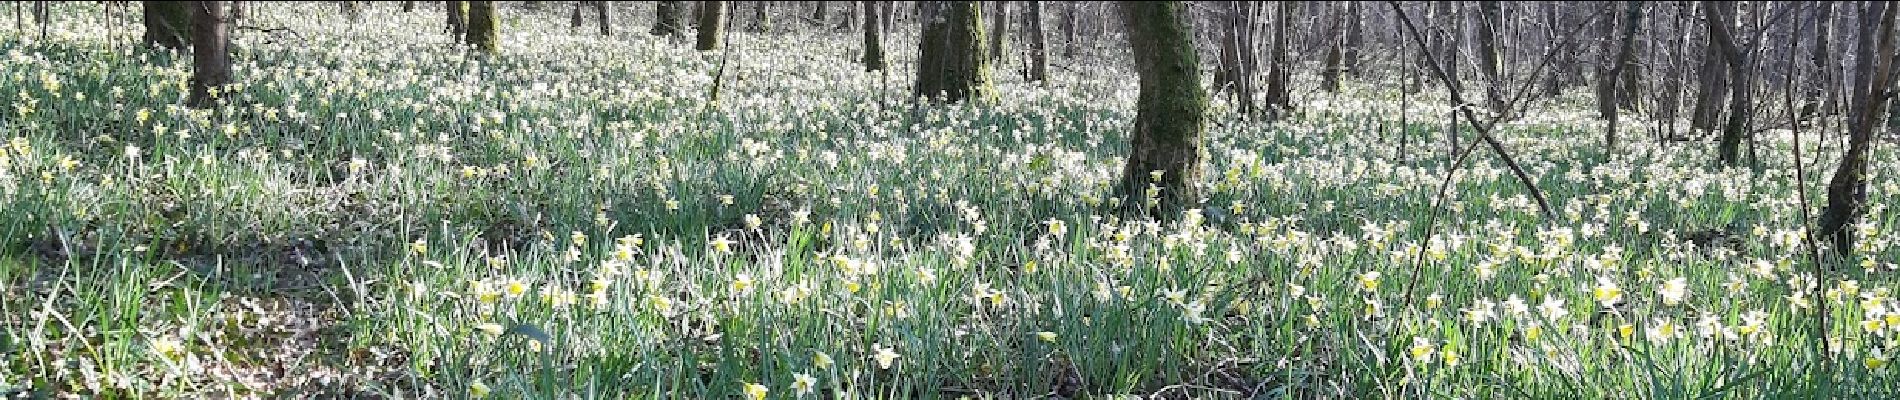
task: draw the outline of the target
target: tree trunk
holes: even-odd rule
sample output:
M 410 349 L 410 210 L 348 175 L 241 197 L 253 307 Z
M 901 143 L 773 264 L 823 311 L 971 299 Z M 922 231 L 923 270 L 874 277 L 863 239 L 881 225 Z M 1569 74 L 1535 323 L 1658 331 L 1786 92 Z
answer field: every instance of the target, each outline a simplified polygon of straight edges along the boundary
M 1617 46 L 1620 42 L 1617 27 L 1619 18 L 1608 17 L 1596 19 L 1595 25 L 1598 41 L 1597 62 L 1593 63 L 1595 67 L 1595 105 L 1600 119 L 1609 120 L 1615 112 L 1615 95 L 1617 56 Z
M 1697 132 L 1711 132 L 1717 129 L 1716 124 L 1721 118 L 1725 100 L 1723 96 L 1728 90 L 1730 79 L 1727 63 L 1721 50 L 1711 37 L 1705 44 L 1703 57 L 1696 74 L 1700 77 L 1697 89 L 1696 101 L 1691 111 L 1691 130 Z
M 1064 16 L 1060 25 L 1061 33 L 1064 38 L 1064 51 L 1062 56 L 1066 60 L 1071 60 L 1075 58 L 1078 52 L 1078 41 L 1077 37 L 1079 5 L 1073 1 L 1064 3 Z
M 575 1 L 570 14 L 570 28 L 572 31 L 577 33 L 583 24 L 583 15 L 582 10 L 585 5 L 586 1 Z
M 411 12 L 415 11 L 416 6 L 415 1 L 403 1 L 401 9 L 404 12 Z
M 462 41 L 466 32 L 469 8 L 467 1 L 445 1 L 447 13 L 447 25 L 451 34 L 452 39 L 456 41 Z
M 1623 32 L 1617 58 L 1617 77 L 1620 81 L 1618 89 L 1618 106 L 1624 109 L 1635 111 L 1640 110 L 1642 96 L 1633 95 L 1641 92 L 1641 65 L 1637 60 L 1641 53 L 1641 42 L 1635 40 L 1641 27 L 1643 14 L 1641 1 L 1626 1 L 1625 25 L 1621 27 Z
M 753 19 L 747 29 L 753 32 L 767 32 L 770 28 L 770 15 L 768 11 L 770 5 L 770 1 L 755 1 L 753 10 L 754 12 Z
M 228 24 L 231 26 L 241 26 L 246 14 L 246 8 L 245 1 L 235 1 L 230 1 L 227 13 Z M 235 32 L 227 32 L 227 34 L 235 35 Z
M 709 51 L 714 50 L 719 46 L 724 27 L 723 23 L 725 16 L 726 1 L 704 1 L 699 23 L 696 49 L 702 51 Z
M 1321 90 L 1331 93 L 1340 91 L 1340 77 L 1344 73 L 1345 65 L 1344 45 L 1345 13 L 1335 12 L 1330 33 L 1332 37 L 1325 41 L 1326 52 L 1324 58 L 1324 66 L 1321 72 L 1322 80 Z
M 932 1 L 919 4 L 923 9 L 923 26 L 919 44 L 920 53 L 917 66 L 916 96 L 934 98 L 941 96 L 942 100 L 952 102 L 975 98 L 987 100 L 993 95 L 980 7 L 977 1 Z
M 892 19 L 896 17 L 895 8 L 895 2 L 891 1 L 881 1 L 879 10 L 881 26 L 880 27 L 882 35 L 888 37 L 890 33 L 895 21 Z
M 190 90 L 187 103 L 192 108 L 213 108 L 222 95 L 221 91 L 231 83 L 232 75 L 230 58 L 227 50 L 228 40 L 225 21 L 225 4 L 221 1 L 182 2 L 190 9 L 190 28 L 193 46 L 193 72 L 190 83 Z
M 1269 57 L 1271 65 L 1266 82 L 1265 107 L 1276 117 L 1291 108 L 1290 87 L 1290 70 L 1294 67 L 1289 61 L 1287 56 L 1290 26 L 1293 22 L 1291 17 L 1295 12 L 1295 2 L 1275 2 L 1277 7 L 1273 37 Z
M 1250 115 L 1256 114 L 1258 108 L 1253 102 L 1255 90 L 1253 77 L 1258 67 L 1258 59 L 1255 53 L 1253 19 L 1256 3 L 1241 1 L 1226 1 L 1218 10 L 1222 27 L 1220 66 L 1215 75 L 1217 89 L 1234 97 L 1237 106 L 1241 112 Z
M 994 63 L 1003 63 L 1006 59 L 1006 47 L 1009 6 L 1009 1 L 994 1 L 994 11 L 989 22 L 988 53 L 989 60 Z
M 1855 251 L 1853 224 L 1865 210 L 1868 160 L 1875 130 L 1892 94 L 1895 41 L 1895 9 L 1886 2 L 1874 2 L 1864 11 L 1867 15 L 1862 18 L 1860 45 L 1856 51 L 1856 80 L 1849 106 L 1849 145 L 1828 184 L 1826 205 L 1821 215 L 1817 233 L 1831 236 L 1837 254 L 1848 255 Z
M 1119 189 L 1124 207 L 1136 206 L 1146 215 L 1165 219 L 1178 216 L 1181 209 L 1199 200 L 1201 152 L 1200 142 L 1206 120 L 1208 97 L 1200 83 L 1198 59 L 1191 30 L 1184 22 L 1186 7 L 1180 2 L 1123 1 L 1120 5 L 1120 15 L 1130 43 L 1139 80 L 1139 92 L 1130 154 L 1123 170 Z
M 684 5 L 682 1 L 658 1 L 656 4 L 655 21 L 649 33 L 654 36 L 667 37 L 674 37 L 683 33 L 682 22 L 684 11 Z
M 1557 56 L 1555 62 L 1560 68 L 1567 63 L 1562 56 L 1568 53 L 1569 49 L 1559 48 L 1559 27 L 1565 25 L 1564 20 L 1558 10 L 1558 2 L 1542 2 L 1545 43 L 1545 52 L 1556 52 Z M 1543 84 L 1543 96 L 1554 96 L 1560 94 L 1565 85 L 1564 74 L 1559 70 L 1545 74 Z
M 1361 59 L 1360 52 L 1364 42 L 1361 2 L 1348 2 L 1345 4 L 1346 10 L 1346 29 L 1342 54 L 1345 71 L 1350 75 L 1358 75 Z
M 1026 17 L 1028 21 L 1027 38 L 1030 52 L 1029 56 L 1030 60 L 1028 79 L 1034 82 L 1045 82 L 1047 78 L 1047 42 L 1043 25 L 1043 4 L 1037 0 L 1029 0 L 1027 4 Z
M 498 44 L 499 36 L 497 31 L 499 23 L 499 19 L 495 9 L 493 1 L 469 1 L 467 31 L 465 41 L 480 51 L 488 53 L 499 52 Z
M 1730 31 L 1735 11 L 1735 3 L 1723 1 L 1705 1 L 1703 8 L 1711 42 L 1721 51 L 1734 84 L 1730 85 L 1730 110 L 1718 147 L 1718 157 L 1724 166 L 1734 166 L 1740 162 L 1740 147 L 1748 121 L 1752 116 L 1750 96 L 1750 84 L 1752 79 L 1748 65 L 1747 54 L 1735 40 Z
M 1479 61 L 1479 72 L 1484 75 L 1487 101 L 1490 109 L 1495 113 L 1507 113 L 1502 86 L 1504 85 L 1501 74 L 1502 62 L 1498 45 L 1498 28 L 1503 22 L 1500 3 L 1494 0 L 1480 1 L 1476 33 Z
M 1605 149 L 1613 154 L 1616 150 L 1617 130 L 1620 115 L 1618 105 L 1625 98 L 1637 97 L 1633 94 L 1635 88 L 1633 83 L 1625 81 L 1619 86 L 1614 77 L 1624 76 L 1628 69 L 1636 68 L 1633 52 L 1636 33 L 1642 17 L 1642 1 L 1628 1 L 1617 53 L 1614 66 L 1602 78 L 1600 96 L 1609 96 L 1598 100 L 1599 110 L 1608 122 L 1605 139 Z
M 1804 89 L 1805 99 L 1800 115 L 1805 119 L 1820 113 L 1833 113 L 1832 107 L 1823 107 L 1828 102 L 1827 89 L 1834 86 L 1833 78 L 1838 74 L 1832 55 L 1831 37 L 1833 33 L 1833 16 L 1834 2 L 1830 1 L 1814 1 L 1813 17 L 1815 21 L 1814 44 L 1811 50 L 1810 58 L 1816 69 L 1813 82 Z
M 145 44 L 172 50 L 182 50 L 190 45 L 190 31 L 191 13 L 188 6 L 191 2 L 167 1 L 143 1 L 143 20 L 145 31 L 143 38 Z
M 339 10 L 349 21 L 354 22 L 360 21 L 362 13 L 362 4 L 358 1 L 338 1 Z
M 603 36 L 612 37 L 612 26 L 610 22 L 611 14 L 610 4 L 606 1 L 592 1 L 598 19 L 599 29 L 599 33 Z
M 880 34 L 880 16 L 878 11 L 879 1 L 866 0 L 862 2 L 865 10 L 864 27 L 864 49 L 863 62 L 867 71 L 879 71 L 885 68 L 884 50 Z
M 823 1 L 814 1 L 815 7 L 811 19 L 812 26 L 823 27 L 827 19 L 828 15 L 827 2 Z

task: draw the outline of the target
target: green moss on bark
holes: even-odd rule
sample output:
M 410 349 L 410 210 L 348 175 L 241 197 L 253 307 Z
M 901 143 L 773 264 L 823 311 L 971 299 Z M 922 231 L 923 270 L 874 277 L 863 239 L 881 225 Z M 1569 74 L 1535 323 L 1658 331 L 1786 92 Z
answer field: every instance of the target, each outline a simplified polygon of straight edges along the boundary
M 1192 42 L 1193 34 L 1183 20 L 1187 10 L 1181 2 L 1123 1 L 1120 6 L 1121 18 L 1126 26 L 1139 78 L 1139 93 L 1131 153 L 1124 168 L 1121 187 L 1124 203 L 1152 216 L 1163 218 L 1174 218 L 1184 206 L 1199 200 L 1200 163 L 1202 159 L 1200 140 L 1204 129 L 1208 97 L 1200 82 L 1198 55 Z
M 497 52 L 499 48 L 498 43 L 499 38 L 498 31 L 499 19 L 495 9 L 493 1 L 470 1 L 468 9 L 468 21 L 466 42 L 481 51 L 491 53 Z
M 724 20 L 726 16 L 726 1 L 705 1 L 700 16 L 696 49 L 702 51 L 715 50 L 720 44 L 722 34 L 724 29 Z
M 913 90 L 917 96 L 937 98 L 952 102 L 973 98 L 988 100 L 994 96 L 979 2 L 971 1 L 940 1 L 921 4 L 924 25 L 919 47 L 920 51 L 917 80 Z

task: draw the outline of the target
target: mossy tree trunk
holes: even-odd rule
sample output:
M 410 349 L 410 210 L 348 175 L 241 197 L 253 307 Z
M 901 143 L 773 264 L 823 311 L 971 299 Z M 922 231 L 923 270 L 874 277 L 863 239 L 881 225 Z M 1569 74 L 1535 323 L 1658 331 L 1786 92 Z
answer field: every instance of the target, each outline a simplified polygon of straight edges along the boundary
M 227 49 L 228 41 L 224 1 L 196 1 L 184 2 L 190 9 L 190 33 L 193 44 L 193 72 L 190 82 L 190 89 L 187 104 L 194 108 L 210 108 L 215 106 L 222 92 L 232 81 L 232 67 Z
M 143 40 L 145 44 L 173 50 L 182 50 L 190 45 L 190 14 L 188 2 L 174 1 L 143 1 L 143 22 L 145 30 Z
M 446 23 L 453 40 L 459 42 L 463 40 L 466 31 L 468 16 L 468 5 L 466 1 L 445 1 L 445 6 L 447 14 L 446 19 Z
M 684 2 L 680 1 L 656 1 L 655 22 L 649 33 L 654 36 L 671 37 L 678 36 L 683 32 Z
M 879 6 L 877 1 L 867 0 L 862 2 L 865 16 L 863 25 L 864 33 L 864 49 L 863 62 L 867 71 L 877 71 L 885 69 L 885 60 L 882 39 L 880 35 Z
M 1027 1 L 1026 15 L 1027 25 L 1026 39 L 1029 49 L 1029 57 L 1028 80 L 1035 82 L 1046 82 L 1048 73 L 1047 41 L 1043 24 L 1043 6 L 1041 2 L 1036 0 Z
M 1146 215 L 1171 218 L 1187 205 L 1198 201 L 1201 157 L 1200 139 L 1204 129 L 1208 97 L 1200 82 L 1198 59 L 1191 30 L 1184 22 L 1188 10 L 1182 2 L 1123 1 L 1119 11 L 1131 46 L 1139 81 L 1139 91 L 1131 151 L 1124 168 L 1119 188 L 1125 207 L 1138 204 Z
M 493 1 L 470 1 L 468 9 L 468 23 L 465 41 L 481 52 L 494 53 L 498 51 L 499 35 L 497 31 L 499 23 L 499 19 Z
M 702 51 L 708 51 L 716 49 L 719 45 L 724 27 L 725 10 L 726 6 L 725 1 L 704 1 L 701 12 L 697 37 L 696 49 Z
M 916 82 L 914 88 L 915 95 L 953 102 L 971 98 L 986 99 L 993 95 L 980 7 L 976 1 L 933 1 L 920 4 L 923 29 L 920 38 Z
M 1868 17 L 1861 19 L 1861 34 L 1856 56 L 1856 77 L 1849 102 L 1849 145 L 1827 187 L 1827 203 L 1821 215 L 1817 235 L 1830 235 L 1838 254 L 1846 255 L 1855 250 L 1853 224 L 1865 211 L 1868 181 L 1867 172 L 1873 137 L 1893 94 L 1896 11 L 1894 5 L 1884 2 L 1875 2 L 1864 10 Z

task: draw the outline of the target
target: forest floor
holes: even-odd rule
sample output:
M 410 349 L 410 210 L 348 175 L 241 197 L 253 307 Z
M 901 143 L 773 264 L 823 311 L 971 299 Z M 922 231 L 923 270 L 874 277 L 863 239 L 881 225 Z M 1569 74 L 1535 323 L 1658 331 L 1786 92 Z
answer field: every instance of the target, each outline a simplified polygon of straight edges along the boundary
M 1653 121 L 1626 122 L 1623 148 L 1605 153 L 1585 88 L 1540 101 L 1496 132 L 1554 207 L 1546 217 L 1497 158 L 1482 152 L 1453 169 L 1449 149 L 1474 137 L 1445 135 L 1446 100 L 1433 94 L 1400 95 L 1398 73 L 1367 73 L 1338 93 L 1319 93 L 1313 76 L 1297 77 L 1296 113 L 1276 122 L 1246 121 L 1218 103 L 1205 141 L 1207 202 L 1170 224 L 1113 217 L 1104 196 L 1119 177 L 1137 93 L 1117 42 L 1107 41 L 1059 64 L 1048 85 L 1025 84 L 1013 67 L 999 68 L 996 103 L 916 106 L 907 99 L 914 38 L 896 29 L 889 73 L 861 72 L 856 32 L 732 33 L 730 55 L 643 34 L 650 10 L 621 7 L 622 34 L 609 38 L 567 28 L 564 9 L 504 20 L 500 56 L 476 56 L 449 45 L 438 14 L 374 5 L 360 22 L 329 21 L 332 5 L 257 3 L 246 25 L 283 31 L 238 30 L 234 46 L 238 86 L 215 113 L 181 108 L 190 60 L 139 47 L 136 13 L 106 18 L 95 3 L 62 3 L 50 36 L 0 31 L 0 180 L 0 394 L 125 398 L 374 397 L 728 398 L 763 389 L 768 397 L 1508 398 L 1891 397 L 1900 392 L 1891 359 L 1900 348 L 1893 204 L 1900 191 L 1892 145 L 1877 150 L 1861 247 L 1819 275 L 1800 244 L 1803 216 L 1788 130 L 1763 130 L 1758 164 L 1717 168 L 1711 141 L 1657 142 Z M 1839 128 L 1824 123 L 1801 133 L 1809 212 L 1840 150 Z M 720 63 L 727 63 L 718 100 L 709 93 Z M 1455 170 L 1442 206 L 1438 189 Z

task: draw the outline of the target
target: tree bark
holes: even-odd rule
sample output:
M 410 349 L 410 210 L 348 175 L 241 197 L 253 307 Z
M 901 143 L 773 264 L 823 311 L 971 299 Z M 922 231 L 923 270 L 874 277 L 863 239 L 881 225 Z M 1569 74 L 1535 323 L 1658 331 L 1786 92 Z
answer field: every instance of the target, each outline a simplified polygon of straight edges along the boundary
M 1077 32 L 1079 23 L 1078 19 L 1079 5 L 1073 1 L 1064 3 L 1064 16 L 1060 25 L 1060 29 L 1064 39 L 1064 51 L 1062 55 L 1064 59 L 1074 59 L 1078 52 L 1078 43 Z
M 599 33 L 603 36 L 612 37 L 611 12 L 609 1 L 593 1 L 593 6 L 597 15 L 599 27 Z
M 1344 67 L 1347 74 L 1356 76 L 1359 72 L 1361 57 L 1360 52 L 1364 42 L 1361 2 L 1348 2 L 1345 4 L 1346 10 L 1346 29 L 1342 54 Z
M 1345 50 L 1344 35 L 1346 13 L 1335 12 L 1330 31 L 1333 37 L 1325 41 L 1326 52 L 1324 58 L 1324 66 L 1321 72 L 1322 80 L 1321 88 L 1325 91 L 1331 93 L 1340 91 L 1341 76 L 1344 72 L 1345 66 Z
M 1728 90 L 1730 78 L 1724 54 L 1712 38 L 1705 43 L 1701 64 L 1697 69 L 1698 81 L 1696 100 L 1691 111 L 1691 130 L 1699 132 L 1711 132 L 1717 129 L 1716 125 L 1722 116 L 1722 110 L 1726 101 L 1723 96 Z
M 1815 21 L 1814 44 L 1811 49 L 1810 60 L 1816 68 L 1813 82 L 1809 84 L 1804 92 L 1806 98 L 1801 113 L 1804 119 L 1820 113 L 1834 113 L 1832 107 L 1824 106 L 1828 103 L 1827 89 L 1834 86 L 1834 78 L 1838 73 L 1831 53 L 1837 50 L 1832 48 L 1831 37 L 1833 33 L 1833 11 L 1835 4 L 1831 1 L 1818 1 L 1813 4 L 1813 17 Z
M 1130 153 L 1123 170 L 1119 189 L 1125 207 L 1136 206 L 1143 214 L 1163 219 L 1177 217 L 1182 209 L 1200 199 L 1199 182 L 1201 174 L 1201 138 L 1206 120 L 1208 97 L 1200 84 L 1198 55 L 1192 41 L 1193 33 L 1182 20 L 1188 9 L 1180 2 L 1123 1 L 1120 5 L 1120 15 L 1130 43 L 1139 80 L 1139 92 Z
M 753 19 L 747 29 L 754 32 L 767 32 L 770 28 L 770 15 L 768 11 L 770 5 L 770 1 L 755 1 L 753 10 L 754 12 Z
M 1276 12 L 1273 37 L 1269 57 L 1270 67 L 1266 82 L 1265 107 L 1276 117 L 1291 108 L 1290 87 L 1290 74 L 1293 67 L 1287 58 L 1290 26 L 1293 22 L 1291 17 L 1295 12 L 1295 2 L 1276 2 Z
M 1253 16 L 1258 5 L 1254 2 L 1238 1 L 1225 1 L 1218 10 L 1222 28 L 1220 63 L 1215 75 L 1217 89 L 1232 96 L 1241 112 L 1250 115 L 1257 114 L 1258 108 L 1253 101 L 1255 91 L 1253 75 L 1257 72 L 1259 62 L 1255 52 Z
M 191 107 L 203 109 L 215 107 L 225 88 L 231 83 L 232 75 L 230 58 L 227 51 L 228 39 L 225 21 L 225 4 L 221 1 L 186 2 L 191 11 L 190 24 L 193 47 L 193 70 L 187 104 Z
M 1607 73 L 1600 77 L 1603 81 L 1599 83 L 1603 88 L 1598 95 L 1607 97 L 1598 98 L 1599 110 L 1608 122 L 1605 138 L 1605 149 L 1613 154 L 1616 150 L 1620 106 L 1622 98 L 1635 97 L 1631 92 L 1636 88 L 1626 80 L 1620 87 L 1615 77 L 1624 76 L 1628 69 L 1635 68 L 1634 49 L 1635 36 L 1642 17 L 1642 1 L 1628 1 L 1617 53 L 1614 64 Z
M 1043 4 L 1037 0 L 1031 0 L 1027 2 L 1026 16 L 1028 25 L 1027 30 L 1027 39 L 1030 53 L 1028 80 L 1035 82 L 1046 82 L 1048 73 L 1047 42 L 1043 24 Z
M 885 69 L 885 60 L 882 39 L 880 35 L 880 16 L 878 11 L 879 1 L 867 0 L 862 2 L 865 10 L 864 27 L 864 49 L 863 62 L 867 71 L 877 71 Z
M 469 6 L 466 1 L 445 1 L 445 5 L 447 13 L 447 26 L 451 35 L 452 39 L 459 42 L 464 40 L 468 19 Z
M 1734 166 L 1740 162 L 1740 147 L 1748 121 L 1752 116 L 1749 84 L 1752 78 L 1748 64 L 1748 55 L 1730 32 L 1735 11 L 1735 3 L 1723 1 L 1705 1 L 1703 9 L 1711 41 L 1722 54 L 1734 83 L 1730 85 L 1730 109 L 1718 147 L 1718 157 L 1723 165 Z
M 499 19 L 495 9 L 493 1 L 469 1 L 467 31 L 464 41 L 481 52 L 494 53 L 499 51 L 498 43 L 499 39 L 498 31 Z
M 145 44 L 172 50 L 183 50 L 191 44 L 190 35 L 191 12 L 188 5 L 194 2 L 164 1 L 143 1 L 143 20 L 145 31 L 143 38 Z
M 1003 63 L 1006 59 L 1006 49 L 1009 3 L 1008 1 L 995 1 L 993 14 L 988 25 L 989 31 L 988 56 L 990 61 L 994 63 Z
M 1642 26 L 1643 8 L 1642 1 L 1626 1 L 1626 12 L 1624 26 L 1621 26 L 1623 32 L 1616 62 L 1617 73 L 1616 78 L 1620 80 L 1618 88 L 1618 106 L 1631 111 L 1641 110 L 1641 97 L 1632 94 L 1641 92 L 1642 66 L 1637 60 L 1642 54 L 1641 42 L 1635 39 Z
M 923 26 L 920 38 L 915 95 L 920 97 L 937 98 L 951 102 L 974 98 L 987 100 L 994 94 L 990 82 L 990 71 L 979 2 L 970 1 L 933 1 L 919 4 L 923 9 Z
M 707 51 L 715 50 L 719 45 L 724 27 L 725 10 L 726 6 L 725 1 L 704 1 L 700 18 L 696 46 L 696 50 Z
M 1849 145 L 1828 184 L 1826 205 L 1821 215 L 1817 234 L 1831 236 L 1836 252 L 1845 256 L 1855 251 L 1853 223 L 1865 212 L 1868 160 L 1875 131 L 1892 94 L 1895 56 L 1895 8 L 1886 2 L 1872 2 L 1862 20 L 1860 44 L 1856 52 L 1856 80 L 1849 106 Z
M 813 1 L 815 7 L 810 19 L 813 26 L 822 27 L 827 20 L 828 15 L 827 2 L 821 0 L 819 1 Z
M 1484 74 L 1487 101 L 1490 109 L 1495 113 L 1507 113 L 1503 91 L 1502 62 L 1498 41 L 1498 29 L 1503 23 L 1501 5 L 1495 0 L 1479 1 L 1479 10 L 1476 28 L 1480 73 Z
M 674 37 L 679 35 L 683 32 L 683 28 L 684 5 L 682 1 L 656 1 L 655 21 L 649 33 L 654 36 L 667 37 Z
M 583 24 L 583 9 L 586 5 L 587 1 L 575 1 L 570 14 L 570 29 L 577 33 Z

